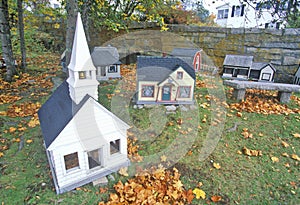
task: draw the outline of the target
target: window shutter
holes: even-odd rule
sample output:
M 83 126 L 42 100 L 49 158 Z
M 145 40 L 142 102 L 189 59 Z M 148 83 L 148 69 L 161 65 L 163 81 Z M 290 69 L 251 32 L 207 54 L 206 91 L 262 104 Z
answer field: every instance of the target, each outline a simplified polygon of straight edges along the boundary
M 235 7 L 234 5 L 232 8 L 232 12 L 231 17 L 234 17 Z
M 241 16 L 245 15 L 244 14 L 245 5 L 242 5 Z

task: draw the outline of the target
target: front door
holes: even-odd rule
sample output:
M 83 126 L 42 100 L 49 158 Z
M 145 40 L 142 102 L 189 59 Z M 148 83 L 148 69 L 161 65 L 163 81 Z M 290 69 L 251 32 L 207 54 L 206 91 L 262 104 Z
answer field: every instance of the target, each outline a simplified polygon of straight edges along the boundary
M 170 101 L 171 97 L 171 86 L 169 85 L 164 85 L 162 88 L 162 101 Z

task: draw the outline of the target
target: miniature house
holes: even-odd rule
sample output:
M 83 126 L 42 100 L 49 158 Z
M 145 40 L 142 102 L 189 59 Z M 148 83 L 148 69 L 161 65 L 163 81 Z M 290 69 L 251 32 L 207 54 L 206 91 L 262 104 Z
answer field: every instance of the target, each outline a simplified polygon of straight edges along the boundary
M 296 72 L 294 76 L 293 83 L 294 84 L 300 85 L 300 63 L 299 65 Z
M 271 63 L 253 62 L 253 56 L 235 55 L 226 55 L 224 60 L 223 67 L 223 72 L 222 77 L 225 78 L 234 79 L 247 80 L 264 81 L 268 81 L 273 82 L 274 80 L 274 76 L 276 72 L 276 70 L 272 64 Z
M 58 194 L 68 191 L 101 178 L 118 170 L 122 167 L 129 165 L 129 160 L 127 156 L 127 142 L 126 133 L 129 126 L 124 122 L 97 102 L 98 94 L 98 82 L 96 79 L 96 70 L 92 62 L 85 36 L 81 19 L 79 13 L 78 15 L 71 58 L 68 66 L 69 74 L 69 78 L 60 85 L 43 105 L 38 112 L 42 132 L 47 155 L 55 187 Z
M 136 104 L 190 104 L 194 103 L 193 93 L 194 93 L 195 76 L 195 72 L 193 68 L 181 59 L 173 57 L 159 57 L 141 56 L 137 56 L 137 81 Z
M 274 76 L 276 72 L 276 70 L 274 66 L 270 63 L 257 62 L 253 62 L 251 67 L 250 72 L 249 79 L 259 81 L 269 81 L 273 82 L 274 80 Z
M 200 71 L 201 67 L 201 51 L 203 51 L 198 49 L 192 48 L 174 48 L 170 55 L 176 57 L 177 57 L 181 59 L 187 63 L 192 67 L 194 68 L 195 72 Z
M 116 48 L 111 46 L 107 46 L 109 47 L 95 47 L 92 53 L 92 58 L 94 65 L 96 68 L 96 76 L 97 80 L 107 80 L 113 78 L 119 78 L 121 77 L 120 68 L 121 63 L 119 60 L 119 54 Z

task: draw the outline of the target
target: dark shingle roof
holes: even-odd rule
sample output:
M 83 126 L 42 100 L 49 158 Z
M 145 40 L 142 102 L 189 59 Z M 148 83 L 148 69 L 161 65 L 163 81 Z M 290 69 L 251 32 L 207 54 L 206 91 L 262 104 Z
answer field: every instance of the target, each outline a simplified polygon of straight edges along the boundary
M 48 148 L 55 139 L 82 106 L 91 96 L 86 95 L 81 102 L 77 106 L 70 97 L 68 84 L 65 80 L 54 92 L 50 98 L 45 102 L 39 110 L 38 114 L 46 148 Z
M 137 79 L 138 81 L 142 80 L 143 81 L 155 81 L 160 82 L 164 80 L 174 71 L 180 66 L 194 79 L 195 79 L 195 72 L 193 68 L 181 59 L 180 58 L 172 57 L 162 57 L 142 56 L 138 56 L 137 59 Z
M 274 66 L 270 63 L 260 62 L 253 62 L 251 68 L 253 70 L 261 70 L 267 66 L 268 64 L 276 73 L 276 70 Z
M 224 60 L 223 66 L 227 66 L 242 67 L 251 67 L 253 59 L 253 56 L 234 55 L 226 55 L 225 59 Z
M 199 50 L 200 52 L 200 49 L 192 48 L 174 48 L 171 53 L 170 55 L 172 56 L 181 57 L 190 57 L 194 58 L 194 56 Z
M 120 64 L 118 51 L 117 50 L 115 47 L 95 47 L 91 55 L 93 62 L 95 66 L 105 66 L 115 64 Z

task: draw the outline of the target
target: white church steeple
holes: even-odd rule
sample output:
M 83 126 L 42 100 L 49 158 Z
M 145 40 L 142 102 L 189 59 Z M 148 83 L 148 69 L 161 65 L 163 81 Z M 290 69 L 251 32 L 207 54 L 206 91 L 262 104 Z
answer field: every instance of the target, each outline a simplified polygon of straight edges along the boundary
M 88 94 L 92 97 L 98 100 L 98 82 L 96 79 L 96 69 L 92 61 L 83 26 L 80 13 L 78 13 L 74 38 L 72 52 L 70 62 L 68 66 L 69 74 L 67 81 L 69 85 L 69 89 L 70 95 L 73 101 L 77 104 L 81 101 L 86 94 Z

